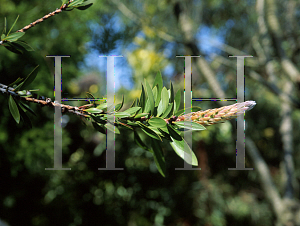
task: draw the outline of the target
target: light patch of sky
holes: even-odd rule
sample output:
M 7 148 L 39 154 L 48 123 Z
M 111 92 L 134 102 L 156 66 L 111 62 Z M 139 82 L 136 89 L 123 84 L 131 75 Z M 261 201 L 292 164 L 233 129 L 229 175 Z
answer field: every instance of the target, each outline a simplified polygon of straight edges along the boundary
M 196 35 L 198 49 L 199 47 L 201 51 L 202 52 L 206 55 L 209 56 L 213 53 L 215 54 L 219 54 L 221 51 L 220 49 L 216 48 L 216 43 L 218 43 L 220 44 L 224 42 L 224 33 L 225 33 L 223 29 L 218 29 L 218 31 L 215 29 L 211 28 L 207 26 L 201 26 L 198 30 L 197 34 Z M 208 57 L 207 59 L 208 61 L 210 57 Z
M 216 54 L 220 54 L 221 50 L 215 46 L 223 43 L 225 34 L 234 24 L 234 22 L 229 20 L 225 27 L 217 30 L 207 26 L 203 26 L 199 27 L 197 34 L 196 32 L 197 45 L 204 54 L 208 56 L 207 60 L 209 61 L 212 59 L 209 57 L 212 53 Z M 128 89 L 132 89 L 133 85 L 131 78 L 132 73 L 132 69 L 129 65 L 127 61 L 126 56 L 115 58 L 115 88 L 116 92 L 122 86 Z M 84 63 L 80 64 L 81 69 L 96 68 L 101 72 L 106 73 L 107 67 L 105 59 L 98 57 L 102 54 L 97 51 L 91 49 L 84 59 Z M 110 24 L 105 26 L 112 26 L 116 31 L 120 31 L 124 25 L 120 19 L 116 16 L 114 16 L 113 21 L 113 27 L 111 22 Z M 166 58 L 170 58 L 173 52 L 172 50 L 176 47 L 176 43 L 168 43 L 163 53 Z M 169 64 L 163 69 L 162 73 L 169 78 L 174 75 L 175 69 L 173 65 Z M 113 51 L 109 53 L 110 56 L 114 55 L 117 56 L 122 55 L 122 48 L 123 44 L 121 40 Z M 95 23 L 90 23 L 90 27 L 92 31 L 99 29 L 100 25 Z M 133 44 L 128 45 L 126 51 L 132 51 L 137 47 Z M 141 31 L 138 35 L 141 36 L 145 36 Z
M 88 70 L 88 68 L 96 68 L 101 73 L 107 73 L 107 59 L 98 56 L 122 56 L 122 41 L 117 42 L 116 49 L 112 50 L 106 55 L 100 53 L 96 50 L 89 47 L 90 51 L 85 57 L 84 62 L 80 63 L 79 66 L 81 70 Z M 129 66 L 124 55 L 123 57 L 116 57 L 114 61 L 115 63 L 114 71 L 115 75 L 115 89 L 116 91 L 123 86 L 127 89 L 129 89 L 133 87 L 131 80 L 132 69 Z M 109 26 L 118 32 L 118 31 L 122 30 L 123 25 L 120 19 L 116 16 L 114 16 L 111 21 L 112 22 L 107 24 L 104 26 Z M 95 31 L 102 28 L 98 23 L 90 23 L 89 26 L 92 31 Z M 87 43 L 88 47 L 91 43 Z

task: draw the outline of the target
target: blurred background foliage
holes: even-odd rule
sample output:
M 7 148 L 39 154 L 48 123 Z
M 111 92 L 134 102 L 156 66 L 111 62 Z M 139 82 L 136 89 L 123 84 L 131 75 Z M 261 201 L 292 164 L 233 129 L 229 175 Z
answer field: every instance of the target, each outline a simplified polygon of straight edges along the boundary
M 22 55 L 13 54 L 2 47 L 0 53 L 0 82 L 7 85 L 20 77 L 25 77 L 36 65 L 40 65 L 38 76 L 29 88 L 40 89 L 39 94 L 53 99 L 54 75 L 53 58 L 46 58 L 47 55 L 71 55 L 62 60 L 63 98 L 85 97 L 87 91 L 100 98 L 106 96 L 106 61 L 98 55 L 124 55 L 116 60 L 116 102 L 120 101 L 123 93 L 125 97 L 125 109 L 129 107 L 134 99 L 140 95 L 141 83 L 145 77 L 151 85 L 157 71 L 161 70 L 166 87 L 172 81 L 176 91 L 184 89 L 184 60 L 178 55 L 201 55 L 201 58 L 193 60 L 193 98 L 236 98 L 236 59 L 227 55 L 254 55 L 245 59 L 245 99 L 257 101 L 256 107 L 246 114 L 246 168 L 254 167 L 254 171 L 227 171 L 235 166 L 236 120 L 209 127 L 205 131 L 193 132 L 193 150 L 198 158 L 200 171 L 180 171 L 175 169 L 183 166 L 183 162 L 168 145 L 162 144 L 167 164 L 167 175 L 164 179 L 157 171 L 152 155 L 138 147 L 133 141 L 133 135 L 122 130 L 120 135 L 116 137 L 116 167 L 123 167 L 124 171 L 99 171 L 98 168 L 105 167 L 106 138 L 75 115 L 63 115 L 63 167 L 71 167 L 72 171 L 44 171 L 53 165 L 53 109 L 30 104 L 38 116 L 31 118 L 34 128 L 30 129 L 21 124 L 16 124 L 8 109 L 8 97 L 0 94 L 0 182 L 0 217 L 10 225 L 34 225 L 38 226 L 57 225 L 125 225 L 132 226 L 163 225 L 178 226 L 201 225 L 205 226 L 242 225 L 299 225 L 299 185 L 300 173 L 299 136 L 300 132 L 299 91 L 300 84 L 299 59 L 300 42 L 299 37 L 300 6 L 297 0 L 259 0 L 255 1 L 221 0 L 179 1 L 175 0 L 143 1 L 98 0 L 86 11 L 75 10 L 61 13 L 32 28 L 21 38 L 36 50 Z M 62 1 L 12 0 L 0 0 L 0 20 L 7 18 L 9 28 L 17 16 L 21 15 L 14 29 L 19 29 L 60 7 Z M 193 104 L 205 109 L 228 105 L 235 102 L 194 101 Z M 70 101 L 66 104 L 80 106 L 87 102 Z

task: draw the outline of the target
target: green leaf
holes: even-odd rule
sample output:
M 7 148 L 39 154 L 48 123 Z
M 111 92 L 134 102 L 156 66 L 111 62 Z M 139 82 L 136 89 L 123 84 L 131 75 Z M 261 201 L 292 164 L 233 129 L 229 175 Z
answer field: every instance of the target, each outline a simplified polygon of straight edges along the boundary
M 123 106 L 124 100 L 124 95 L 122 95 L 122 102 L 116 105 L 115 107 L 115 111 L 119 111 Z
M 126 129 L 132 130 L 134 129 L 130 126 L 126 124 L 119 121 L 117 122 L 118 124 L 119 125 L 125 128 Z
M 18 15 L 15 21 L 7 34 L 7 36 L 8 36 L 15 25 L 19 17 L 19 15 Z
M 155 78 L 153 85 L 152 89 L 153 87 L 154 89 L 154 86 L 158 85 L 158 87 L 162 89 L 163 85 L 163 81 L 162 76 L 160 71 L 158 71 Z
M 152 90 L 149 84 L 146 80 L 146 79 L 144 80 L 147 96 L 147 101 L 146 106 L 143 112 L 146 113 L 150 113 L 150 115 L 152 115 L 154 110 L 154 99 L 153 95 Z
M 101 110 L 105 112 L 107 109 L 107 103 L 105 103 L 107 102 L 103 103 L 97 106 L 96 108 Z
M 30 119 L 26 113 L 27 112 L 21 111 L 20 112 L 21 120 L 22 120 L 25 125 L 27 125 L 31 130 L 32 128 L 32 124 Z
M 126 122 L 126 123 L 131 126 L 135 127 L 139 127 L 139 125 L 137 123 L 129 121 Z
M 182 91 L 178 90 L 175 96 L 174 103 L 174 107 L 173 112 L 174 116 L 175 114 L 178 110 L 180 106 L 181 98 L 181 92 Z
M 24 78 L 20 78 L 20 77 L 12 83 L 7 86 L 11 87 L 16 84 L 22 81 L 23 79 Z
M 86 97 L 89 99 L 96 99 L 90 92 L 86 92 Z M 91 104 L 95 103 L 95 100 L 88 100 L 89 104 Z
M 162 76 L 160 71 L 158 71 L 155 78 L 153 85 L 152 89 L 153 88 L 157 85 L 158 85 L 158 91 L 161 91 L 163 87 L 163 81 Z
M 12 96 L 10 94 L 9 99 L 9 109 L 13 117 L 18 124 L 20 121 L 20 114 L 16 103 Z
M 140 113 L 138 114 L 134 117 L 135 119 L 148 116 L 150 114 L 148 113 Z
M 20 45 L 17 47 L 22 48 L 26 51 L 34 51 L 34 49 L 24 41 L 23 41 L 19 40 L 21 41 L 16 41 L 11 44 L 18 45 Z
M 60 0 L 62 1 L 62 5 L 66 4 L 69 0 Z
M 151 137 L 158 140 L 162 141 L 159 135 L 151 129 L 140 122 L 138 121 L 137 123 L 146 134 Z
M 145 150 L 152 152 L 144 143 L 141 139 L 137 132 L 135 130 L 134 133 L 134 140 L 136 144 Z
M 123 118 L 130 117 L 130 114 L 126 112 L 115 112 L 115 117 L 119 118 Z
M 195 122 L 190 121 L 189 123 L 186 123 L 186 126 L 184 121 L 180 121 L 178 122 L 174 122 L 174 124 L 181 128 L 183 128 L 189 130 L 205 130 L 206 128 L 202 125 L 199 124 Z
M 104 125 L 106 126 L 105 127 L 109 130 L 115 133 L 116 134 L 120 134 L 120 133 L 119 129 L 115 126 L 109 123 L 108 123 Z
M 157 128 L 160 133 L 160 135 L 164 137 L 166 139 L 170 141 L 172 141 L 168 131 L 167 127 L 162 127 L 164 128 Z
M 171 141 L 170 135 L 169 134 L 168 129 L 167 127 L 163 127 L 159 128 L 150 126 L 148 127 L 155 132 L 160 136 L 170 141 Z
M 104 126 L 98 123 L 94 122 L 92 122 L 94 128 L 98 131 L 104 134 L 106 134 L 106 130 Z
M 157 97 L 157 86 L 155 86 L 152 90 L 153 95 L 155 103 L 155 107 L 159 106 L 158 105 L 158 103 L 156 103 Z
M 33 70 L 20 85 L 19 84 L 15 90 L 17 90 L 15 91 L 25 88 L 33 82 L 37 75 L 38 71 L 39 70 L 36 70 L 39 66 L 40 65 L 36 66 Z
M 144 112 L 146 99 L 145 91 L 143 86 L 142 84 L 142 89 L 140 98 L 139 102 L 139 106 L 142 108 L 142 112 Z
M 69 4 L 68 7 L 72 7 L 71 6 L 73 7 L 81 4 L 85 1 L 83 0 L 75 0 Z
M 24 35 L 25 35 L 25 32 L 14 32 L 16 33 L 12 33 L 12 34 L 5 37 L 4 40 L 11 41 L 9 42 L 14 42 L 16 41 Z
M 82 4 L 80 6 L 76 7 L 77 9 L 81 10 L 85 10 L 92 6 L 94 4 L 92 3 L 86 3 Z
M 184 139 L 180 140 L 181 141 L 174 139 L 171 135 L 172 142 L 170 142 L 171 145 L 173 149 L 176 153 L 179 156 L 186 162 L 191 165 L 198 166 L 198 162 L 196 157 L 194 153 L 190 148 Z M 186 148 L 184 148 L 184 147 L 186 143 Z
M 125 110 L 124 112 L 128 113 L 132 116 L 136 114 L 136 112 L 140 110 L 142 108 L 140 107 L 132 107 L 130 108 Z
M 138 106 L 137 105 L 138 99 L 135 99 L 130 107 L 130 108 Z
M 170 82 L 170 88 L 169 92 L 170 94 L 170 98 L 169 102 L 172 103 L 174 102 L 174 91 L 172 82 Z
M 187 109 L 191 109 L 191 112 L 196 112 L 201 110 L 201 108 L 199 107 L 193 107 L 191 108 L 185 108 Z M 181 116 L 180 115 L 184 114 L 185 110 L 186 109 L 182 109 L 178 111 L 174 114 L 177 116 Z
M 167 124 L 168 134 L 169 132 L 170 136 L 179 141 L 183 140 L 182 139 L 182 138 L 178 132 L 176 131 L 172 125 Z
M 162 77 L 160 72 L 161 71 L 157 72 L 153 85 L 153 89 L 156 85 L 157 87 L 157 96 L 155 100 L 155 107 L 158 107 L 159 104 L 161 99 L 161 94 L 163 86 L 163 82 Z
M 28 111 L 34 115 L 35 116 L 37 116 L 33 110 L 26 104 L 20 101 L 19 103 L 18 101 L 19 106 L 21 107 L 24 112 Z
M 148 122 L 151 126 L 159 128 L 164 127 L 167 125 L 167 124 L 164 119 L 157 117 L 152 117 L 154 118 L 150 118 Z
M 90 113 L 94 114 L 98 114 L 103 112 L 103 110 L 96 108 L 87 108 L 89 109 L 84 109 L 84 111 Z
M 14 44 L 10 42 L 5 42 L 7 43 L 2 44 L 6 49 L 14 53 L 19 54 L 23 54 L 23 48 L 16 47 L 16 45 L 14 45 Z
M 159 116 L 165 112 L 165 111 L 168 107 L 169 101 L 169 97 L 167 89 L 164 86 L 161 93 L 161 98 L 160 102 L 158 106 L 157 112 L 157 116 Z
M 162 149 L 158 141 L 154 139 L 151 139 L 151 144 L 153 152 L 155 162 L 158 170 L 163 177 L 165 177 L 166 169 L 165 158 L 164 158 Z
M 166 118 L 170 113 L 172 109 L 173 105 L 174 104 L 169 104 L 168 108 L 166 110 L 161 117 L 164 118 Z
M 190 148 L 186 142 L 178 133 L 173 127 L 173 126 L 168 124 L 167 126 L 169 133 L 171 137 L 172 142 L 170 142 L 171 145 L 175 152 L 183 159 L 189 164 L 194 165 L 198 165 L 198 162 L 196 157 L 194 153 Z M 186 144 L 186 149 L 184 149 L 184 144 Z
M 107 123 L 106 120 L 104 120 L 102 116 L 98 116 L 90 115 L 94 121 L 104 125 L 105 124 Z

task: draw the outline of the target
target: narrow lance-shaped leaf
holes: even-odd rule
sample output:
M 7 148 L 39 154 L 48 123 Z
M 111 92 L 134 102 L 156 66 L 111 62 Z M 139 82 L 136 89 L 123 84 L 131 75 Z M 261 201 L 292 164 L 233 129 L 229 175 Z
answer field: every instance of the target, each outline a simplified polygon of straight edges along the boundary
M 155 107 L 157 107 L 159 105 L 161 97 L 161 93 L 163 88 L 163 82 L 162 77 L 160 72 L 161 71 L 157 72 L 153 85 L 152 89 L 153 88 L 157 85 L 157 96 L 155 100 Z
M 62 5 L 66 4 L 69 0 L 60 0 L 62 1 Z
M 84 3 L 76 7 L 77 9 L 81 10 L 85 10 L 92 6 L 94 4 L 92 3 Z
M 173 149 L 182 159 L 188 163 L 188 164 L 197 166 L 198 164 L 197 158 L 196 157 L 194 153 L 184 139 L 174 130 L 172 126 L 168 125 L 169 134 L 170 134 L 172 142 L 170 142 L 171 145 Z
M 161 115 L 162 118 L 166 118 L 170 113 L 172 110 L 173 106 L 172 102 L 171 104 L 169 104 L 168 108 L 167 108 L 163 114 L 164 115 Z
M 142 140 L 136 131 L 134 131 L 134 140 L 136 144 L 145 150 L 152 152 L 152 150 L 150 150 L 147 146 Z
M 142 112 L 144 112 L 146 99 L 145 91 L 143 86 L 142 84 L 142 89 L 140 98 L 139 102 L 139 106 L 142 108 Z
M 136 112 L 140 110 L 142 108 L 140 107 L 132 107 L 130 108 L 125 110 L 124 112 L 128 113 L 132 116 L 136 114 Z
M 109 123 L 108 123 L 104 125 L 106 126 L 105 127 L 109 130 L 115 133 L 116 134 L 120 134 L 120 133 L 119 129 L 115 126 Z
M 168 107 L 169 101 L 169 97 L 167 89 L 165 87 L 162 89 L 161 96 L 161 100 L 159 105 L 158 106 L 157 112 L 157 116 L 161 116 L 161 114 L 163 114 Z
M 103 110 L 96 108 L 87 108 L 89 109 L 84 109 L 85 112 L 88 112 L 94 114 L 98 114 L 103 112 Z
M 161 128 L 161 127 L 165 127 L 167 124 L 164 119 L 157 117 L 152 117 L 154 118 L 149 119 L 148 123 L 152 126 L 154 127 Z
M 146 79 L 144 80 L 145 86 L 145 87 L 147 95 L 147 99 L 146 106 L 144 110 L 144 113 L 150 113 L 150 115 L 152 115 L 154 110 L 154 99 L 153 95 L 152 90 L 149 84 L 146 80 Z
M 162 141 L 159 135 L 152 130 L 151 129 L 140 122 L 138 121 L 137 123 L 146 134 L 151 137 L 158 140 Z
M 22 120 L 25 125 L 26 125 L 30 128 L 32 128 L 32 124 L 30 119 L 26 113 L 25 111 L 20 111 L 20 115 Z
M 6 49 L 14 53 L 19 54 L 23 54 L 23 50 L 25 49 L 21 48 L 20 48 L 15 45 L 11 42 L 4 42 L 6 43 L 2 44 Z
M 182 91 L 178 90 L 175 96 L 174 102 L 173 115 L 175 115 L 175 114 L 178 110 L 180 106 L 181 100 L 181 92 Z
M 11 42 L 12 42 L 16 41 L 24 35 L 25 35 L 25 32 L 16 32 L 14 33 L 13 33 L 9 35 L 8 35 L 3 39 Z
M 35 112 L 26 104 L 20 101 L 19 103 L 18 101 L 19 106 L 23 109 L 24 112 L 28 111 L 34 115 L 35 116 L 36 116 Z
M 98 131 L 104 134 L 106 134 L 106 130 L 104 126 L 98 123 L 94 122 L 92 122 L 94 128 Z
M 68 5 L 69 7 L 73 7 L 81 4 L 85 1 L 83 0 L 75 0 Z
M 16 103 L 12 96 L 10 94 L 9 99 L 9 109 L 13 117 L 18 124 L 20 121 L 20 114 Z
M 105 103 L 107 102 L 103 103 L 97 106 L 96 108 L 101 110 L 105 112 L 106 110 L 107 112 L 107 103 Z
M 149 115 L 149 113 L 140 113 L 138 114 L 133 118 L 137 119 L 143 117 L 148 117 Z
M 15 41 L 11 44 L 18 45 L 19 48 L 21 48 L 26 51 L 34 51 L 34 49 L 24 41 L 20 41 L 22 40 L 18 41 Z
M 122 102 L 116 105 L 115 107 L 115 111 L 117 111 L 121 110 L 122 106 L 123 108 L 124 100 L 124 95 L 122 95 Z
M 163 152 L 161 147 L 158 141 L 154 139 L 151 139 L 151 144 L 153 152 L 155 162 L 158 170 L 163 177 L 165 177 L 166 170 L 165 159 L 163 155 Z
M 170 82 L 170 88 L 169 92 L 170 94 L 170 98 L 169 102 L 172 103 L 174 102 L 174 91 L 172 82 Z
M 204 126 L 192 121 L 189 121 L 189 123 L 185 123 L 184 121 L 178 121 L 180 122 L 175 122 L 174 124 L 181 128 L 183 128 L 187 130 L 205 130 L 206 128 Z
M 86 94 L 87 98 L 92 99 L 96 99 L 90 92 L 86 92 Z M 90 104 L 95 103 L 95 100 L 88 100 L 88 101 Z
M 12 83 L 7 86 L 11 87 L 16 84 L 22 81 L 23 79 L 24 78 L 20 78 L 20 77 Z
M 115 112 L 115 117 L 119 118 L 123 118 L 130 117 L 130 114 L 126 112 Z
M 16 90 L 20 90 L 25 88 L 33 82 L 37 75 L 38 71 L 39 70 L 35 70 L 37 69 L 39 65 L 37 66 L 33 69 L 33 70 L 26 78 L 19 86 L 17 86 Z
M 19 15 L 18 15 L 12 26 L 7 34 L 7 36 L 8 36 L 15 25 L 19 17 Z
M 158 103 L 156 103 L 157 97 L 157 86 L 155 86 L 152 90 L 153 95 L 155 103 L 155 107 L 158 106 Z M 156 106 L 156 104 L 157 104 L 157 105 Z

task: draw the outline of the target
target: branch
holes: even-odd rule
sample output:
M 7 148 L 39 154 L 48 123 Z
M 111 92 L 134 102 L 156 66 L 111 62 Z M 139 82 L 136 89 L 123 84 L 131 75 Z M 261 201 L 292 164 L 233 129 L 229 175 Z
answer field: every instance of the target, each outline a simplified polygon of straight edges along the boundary
M 10 87 L 7 86 L 0 83 L 0 90 L 3 94 L 4 93 L 11 95 L 16 98 L 29 102 L 37 103 L 43 106 L 49 106 L 54 108 L 55 107 L 60 107 L 62 110 L 62 112 L 69 112 L 76 115 L 88 117 L 89 114 L 82 109 L 79 108 L 79 107 L 61 104 L 60 103 L 52 102 L 50 98 L 41 97 L 40 99 L 33 97 L 23 97 L 14 91 L 14 88 Z M 30 92 L 27 94 L 31 94 Z
M 53 16 L 62 12 L 62 11 L 67 9 L 69 4 L 75 0 L 69 0 L 69 2 L 65 4 L 58 9 L 57 9 L 54 11 L 35 21 L 26 26 L 21 29 L 16 31 L 17 32 L 24 32 L 33 27 L 39 23 L 40 23 Z

